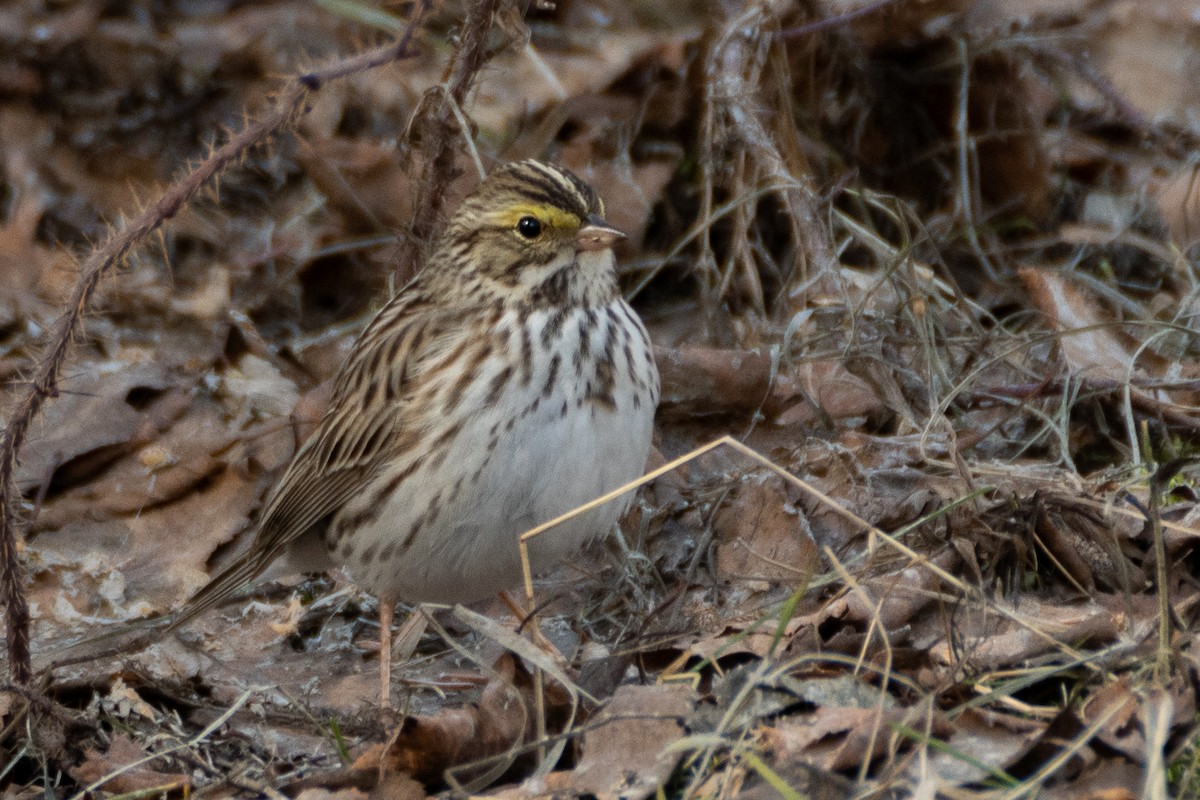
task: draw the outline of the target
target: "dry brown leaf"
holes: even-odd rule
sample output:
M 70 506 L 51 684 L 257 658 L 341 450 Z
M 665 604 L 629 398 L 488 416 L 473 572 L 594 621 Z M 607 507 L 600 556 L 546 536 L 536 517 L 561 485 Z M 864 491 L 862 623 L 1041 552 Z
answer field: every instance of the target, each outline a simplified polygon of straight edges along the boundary
M 1154 795 L 1143 791 L 1146 777 L 1144 764 L 1131 762 L 1121 757 L 1099 759 L 1086 765 L 1079 774 L 1071 776 L 1071 780 L 1045 788 L 1040 794 L 1047 800 L 1143 800 Z
M 601 711 L 590 719 L 581 743 L 582 757 L 568 782 L 573 791 L 594 796 L 601 800 L 640 800 L 660 790 L 670 776 L 681 754 L 665 752 L 670 745 L 685 735 L 684 723 L 694 704 L 694 696 L 689 683 L 676 683 L 648 686 L 621 686 Z
M 27 549 L 34 577 L 29 597 L 36 605 L 35 619 L 43 626 L 53 622 L 68 628 L 99 619 L 128 619 L 171 609 L 176 601 L 208 581 L 208 561 L 216 550 L 247 528 L 249 511 L 258 503 L 256 483 L 227 470 L 212 477 L 205 487 L 168 504 L 144 511 L 130 518 L 96 522 L 81 520 L 54 531 L 42 532 Z
M 257 482 L 227 470 L 213 477 L 203 490 L 191 493 L 176 502 L 148 510 L 129 519 L 126 523 L 133 537 L 126 547 L 108 554 L 124 573 L 130 591 L 135 597 L 147 599 L 162 609 L 168 608 L 181 597 L 189 594 L 209 579 L 208 563 L 214 552 L 247 528 L 249 512 L 258 505 Z
M 983 766 L 1001 770 L 1006 768 L 1031 742 L 1041 729 L 1041 723 L 1017 715 L 968 709 L 954 719 L 953 731 L 945 741 L 948 749 L 938 748 L 929 753 L 928 766 L 913 764 L 913 774 L 928 769 L 938 775 L 940 780 L 948 784 L 959 786 L 975 784 L 992 776 Z
M 1127 678 L 1120 678 L 1101 687 L 1084 702 L 1079 711 L 1080 718 L 1086 724 L 1098 721 L 1102 717 L 1108 717 L 1107 721 L 1097 733 L 1097 738 L 1106 745 L 1123 754 L 1136 763 L 1146 756 L 1145 731 L 1141 728 L 1143 699 L 1134 694 Z
M 937 588 L 943 584 L 942 578 L 932 570 L 921 564 L 914 564 L 892 573 L 860 581 L 857 587 L 847 588 L 841 596 L 829 603 L 825 610 L 826 617 L 862 626 L 877 619 L 884 631 L 893 631 L 905 625 L 934 599 Z M 943 571 L 955 574 L 960 561 L 958 553 L 950 549 L 943 549 L 929 560 Z
M 296 794 L 296 800 L 369 800 L 370 794 L 359 789 L 353 788 L 345 788 L 333 790 L 321 788 L 307 788 Z M 408 800 L 409 796 L 399 792 L 387 796 L 403 800 Z M 419 794 L 410 795 L 418 799 L 426 797 L 423 791 Z
M 1195 4 L 1190 0 L 1121 0 L 1111 4 L 1103 18 L 1104 27 L 1096 35 L 1090 53 L 1105 75 L 1126 102 L 1142 112 L 1152 122 L 1170 121 L 1184 129 L 1193 129 L 1200 124 L 1200 92 L 1194 82 L 1186 79 L 1200 55 L 1193 34 L 1195 22 Z
M 799 589 L 806 585 L 820 563 L 819 550 L 799 510 L 789 500 L 781 479 L 761 474 L 746 479 L 737 487 L 728 502 L 719 509 L 712 523 L 718 544 L 716 555 L 718 577 L 727 582 L 759 582 L 782 583 Z
M 772 355 L 747 350 L 730 350 L 698 347 L 670 348 L 655 347 L 655 356 L 662 376 L 663 392 L 659 412 L 675 418 L 714 414 L 761 414 L 780 423 L 789 425 L 810 423 L 821 414 L 838 419 L 877 415 L 885 410 L 875 392 L 863 381 L 849 372 L 840 364 L 832 362 L 801 363 L 791 366 L 772 365 Z
M 738 412 L 748 414 L 762 408 L 768 414 L 766 406 L 778 391 L 788 398 L 796 393 L 793 382 L 786 376 L 780 376 L 772 383 L 771 357 L 763 353 L 693 347 L 670 349 L 655 347 L 655 359 L 660 371 L 663 386 L 660 413 L 690 415 Z
M 127 734 L 115 734 L 107 751 L 102 753 L 90 748 L 87 752 L 83 762 L 71 771 L 72 777 L 82 785 L 89 785 L 110 775 L 114 776 L 102 784 L 101 789 L 106 794 L 132 793 L 158 789 L 164 794 L 181 790 L 185 792 L 190 788 L 190 777 L 184 773 L 168 773 L 156 771 L 154 765 L 162 762 L 152 762 L 128 770 L 118 775 L 112 775 L 119 770 L 145 757 L 148 753 Z
M 1200 240 L 1200 175 L 1193 164 L 1188 166 L 1169 176 L 1154 187 L 1154 198 L 1168 228 L 1173 242 L 1181 251 L 1185 251 Z
M 638 60 L 661 46 L 662 37 L 638 30 L 593 29 L 594 34 L 586 50 L 559 51 L 533 48 L 504 52 L 483 72 L 477 89 L 467 111 L 485 132 L 503 131 L 521 118 L 569 98 L 602 90 Z
M 1053 328 L 1064 334 L 1059 340 L 1060 348 L 1072 372 L 1080 376 L 1121 380 L 1147 374 L 1160 374 L 1161 366 L 1150 351 L 1140 353 L 1141 362 L 1135 366 L 1129 341 L 1116 326 L 1104 324 L 1113 322 L 1112 315 L 1108 313 L 1080 286 L 1064 275 L 1044 269 L 1024 268 L 1018 272 L 1032 301 L 1045 316 Z
M 1129 540 L 1122 540 L 1116 527 L 1092 504 L 1052 492 L 1037 492 L 1032 499 L 1034 510 L 1033 528 L 1040 542 L 1048 552 L 1078 585 L 1090 593 L 1098 586 L 1108 591 L 1139 591 L 1146 587 L 1146 578 L 1140 567 L 1132 561 L 1122 548 Z
M 111 362 L 90 362 L 73 369 L 70 379 L 64 382 L 58 401 L 48 404 L 41 418 L 34 423 L 17 478 L 19 487 L 28 492 L 50 480 L 52 492 L 90 479 L 118 458 L 152 441 L 187 408 L 186 391 L 167 370 L 153 363 L 130 364 L 112 360 Z
M 780 651 L 787 645 L 793 642 L 798 633 L 810 631 L 819 619 L 821 615 L 802 615 L 793 617 L 779 633 L 777 620 L 766 618 L 761 614 L 752 617 L 729 618 L 727 611 L 724 615 L 716 615 L 703 626 L 707 632 L 712 632 L 711 625 L 719 626 L 714 635 L 703 636 L 686 646 L 683 652 L 688 659 L 695 658 L 716 662 L 724 658 L 748 655 L 764 657 L 771 653 Z
M 47 502 L 36 520 L 36 529 L 56 529 L 84 519 L 99 520 L 118 515 L 136 515 L 147 509 L 181 499 L 191 492 L 202 487 L 226 466 L 218 456 L 230 443 L 236 435 L 219 407 L 181 393 L 169 399 L 190 407 L 185 415 L 150 443 L 139 444 L 141 436 L 130 441 L 140 449 L 118 460 L 93 479 Z
M 1127 623 L 1123 613 L 1093 602 L 1076 605 L 1047 603 L 1034 596 L 1023 596 L 1018 607 L 1009 608 L 1025 624 L 1019 624 L 1007 618 L 999 618 L 995 614 L 973 615 L 973 620 L 962 614 L 957 620 L 956 642 L 953 646 L 942 641 L 928 649 L 931 663 L 949 665 L 958 664 L 960 655 L 974 665 L 995 669 L 1023 662 L 1049 652 L 1058 652 L 1057 642 L 1071 647 L 1086 642 L 1111 642 L 1124 632 Z
M 840 362 L 801 362 L 788 370 L 790 381 L 804 399 L 781 412 L 775 421 L 781 425 L 814 425 L 829 419 L 850 422 L 865 419 L 878 419 L 886 415 L 888 409 L 879 392 L 860 377 L 852 373 Z M 778 403 L 786 399 L 780 396 L 785 383 L 779 380 L 774 398 Z
M 374 745 L 357 757 L 351 768 L 358 770 L 377 770 L 382 763 L 384 772 L 401 772 L 423 781 L 440 780 L 446 770 L 482 759 L 501 756 L 526 740 L 533 732 L 532 711 L 534 707 L 529 676 L 519 669 L 513 656 L 505 653 L 494 667 L 496 673 L 485 688 L 478 704 L 460 708 L 448 708 L 432 716 L 407 716 L 400 734 L 390 745 Z
M 928 732 L 933 736 L 945 739 L 952 731 L 951 725 L 938 714 L 930 716 L 918 709 L 892 708 L 867 708 L 836 706 L 820 706 L 813 713 L 788 716 L 777 725 L 763 729 L 762 733 L 776 760 L 783 762 L 795 759 L 822 769 L 837 770 L 853 769 L 892 750 L 913 745 L 907 737 L 897 737 L 892 726 L 900 725 Z

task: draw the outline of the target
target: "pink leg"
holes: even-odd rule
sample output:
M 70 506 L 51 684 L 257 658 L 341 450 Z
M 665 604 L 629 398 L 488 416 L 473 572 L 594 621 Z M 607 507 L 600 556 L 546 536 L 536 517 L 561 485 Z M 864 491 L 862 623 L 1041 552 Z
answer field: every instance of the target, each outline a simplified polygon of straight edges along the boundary
M 379 598 L 380 631 L 380 676 L 381 680 L 380 699 L 380 707 L 385 710 L 391 707 L 390 696 L 392 639 L 391 632 L 394 610 L 394 604 L 386 598 Z

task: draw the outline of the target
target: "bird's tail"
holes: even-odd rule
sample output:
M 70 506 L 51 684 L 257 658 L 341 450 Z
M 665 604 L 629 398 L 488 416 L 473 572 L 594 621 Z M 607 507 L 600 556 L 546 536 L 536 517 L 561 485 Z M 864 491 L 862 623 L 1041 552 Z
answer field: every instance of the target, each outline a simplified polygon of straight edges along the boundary
M 167 618 L 163 634 L 172 631 L 225 600 L 259 576 L 274 557 L 274 552 L 264 557 L 251 557 L 237 560 L 219 573 L 184 602 L 180 608 L 163 616 Z
M 168 633 L 222 602 L 249 584 L 264 571 L 271 560 L 271 556 L 239 559 L 220 572 L 173 611 L 117 625 L 112 629 L 69 642 L 39 655 L 52 660 L 45 667 L 52 668 L 66 666 L 91 660 L 134 653 L 147 647 Z

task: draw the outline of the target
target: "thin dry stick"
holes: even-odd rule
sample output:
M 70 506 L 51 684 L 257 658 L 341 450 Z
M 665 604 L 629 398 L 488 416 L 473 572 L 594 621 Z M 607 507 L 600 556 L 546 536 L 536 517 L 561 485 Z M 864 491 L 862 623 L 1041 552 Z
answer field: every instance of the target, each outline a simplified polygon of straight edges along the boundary
M 253 147 L 291 125 L 308 110 L 309 97 L 327 81 L 364 71 L 411 56 L 411 39 L 432 0 L 423 0 L 415 9 L 407 29 L 397 42 L 298 76 L 281 95 L 271 113 L 234 134 L 199 165 L 168 188 L 157 202 L 150 205 L 91 252 L 80 268 L 80 276 L 70 296 L 65 314 L 58 320 L 22 396 L 16 401 L 0 444 L 0 601 L 5 605 L 7 647 L 10 675 L 15 683 L 27 684 L 31 676 L 28 605 L 21 584 L 19 557 L 16 548 L 14 501 L 19 497 L 13 481 L 19 454 L 29 427 L 45 400 L 58 395 L 58 383 L 72 340 L 80 327 L 102 278 L 120 263 L 136 245 L 174 216 L 204 187 Z
M 1120 393 L 1127 394 L 1129 403 L 1132 408 L 1150 417 L 1157 417 L 1169 424 L 1183 427 L 1192 431 L 1200 431 L 1200 417 L 1179 409 L 1177 405 L 1157 399 L 1147 391 L 1192 391 L 1200 387 L 1200 380 L 1169 381 L 1132 377 L 1122 380 L 1084 375 L 1069 378 L 1050 378 L 1039 383 L 1030 383 L 986 386 L 960 395 L 969 403 L 999 398 L 1023 402 L 1037 398 L 1064 394 L 1075 388 L 1082 395 L 1104 395 Z
M 427 97 L 437 103 L 435 110 L 427 111 L 431 119 L 418 121 L 418 127 L 432 138 L 424 146 L 426 159 L 417 197 L 416 209 L 409 235 L 402 244 L 395 272 L 403 278 L 411 277 L 420 261 L 421 243 L 428 241 L 435 229 L 445 200 L 446 188 L 456 176 L 454 172 L 455 149 L 452 141 L 461 128 L 464 139 L 470 141 L 470 132 L 461 126 L 453 109 L 462 109 L 479 71 L 488 58 L 486 50 L 487 40 L 500 0 L 480 0 L 471 6 L 464 21 L 460 42 L 448 71 L 447 84 L 432 90 Z
M 1157 468 L 1149 480 L 1149 501 L 1148 516 L 1151 529 L 1155 566 L 1155 577 L 1158 605 L 1158 642 L 1155 671 L 1156 684 L 1164 687 L 1170 682 L 1172 673 L 1172 606 L 1170 600 L 1170 578 L 1168 572 L 1167 555 L 1162 522 L 1162 502 L 1169 483 L 1182 469 L 1200 459 L 1193 457 L 1184 457 L 1166 462 Z M 1142 437 L 1149 452 L 1148 422 L 1142 421 Z
M 869 755 L 875 752 L 875 746 L 884 723 L 886 687 L 894 668 L 894 653 L 887 630 L 881 616 L 882 606 L 887 598 L 883 595 L 876 600 L 863 588 L 829 546 L 823 546 L 823 551 L 827 559 L 849 589 L 860 597 L 871 610 L 870 624 L 864 636 L 855 667 L 856 674 L 869 658 L 868 647 L 876 632 L 884 653 L 884 663 L 879 674 L 882 681 L 868 738 L 858 772 L 858 779 L 862 784 L 867 780 L 871 759 Z
M 970 134 L 968 109 L 970 96 L 972 57 L 966 37 L 962 37 L 956 42 L 960 61 L 960 74 L 955 121 L 955 136 L 957 144 L 957 175 L 959 183 L 960 209 L 965 224 L 964 229 L 969 243 L 984 271 L 993 282 L 997 281 L 998 272 L 979 239 L 979 225 L 976 212 L 977 203 L 976 190 L 979 184 L 976 173 L 978 160 L 974 141 Z

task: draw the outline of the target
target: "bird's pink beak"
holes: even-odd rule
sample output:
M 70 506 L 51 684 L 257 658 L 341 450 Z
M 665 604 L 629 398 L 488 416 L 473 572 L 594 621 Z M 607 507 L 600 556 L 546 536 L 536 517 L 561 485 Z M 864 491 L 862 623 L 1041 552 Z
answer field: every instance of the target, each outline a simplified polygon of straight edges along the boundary
M 579 251 L 599 251 L 611 248 L 619 240 L 626 238 L 626 235 L 597 216 L 590 216 L 586 223 L 578 232 L 576 236 L 577 247 Z

